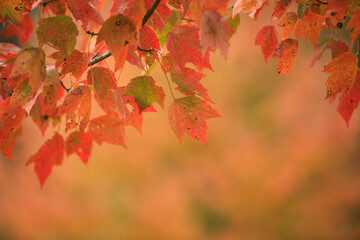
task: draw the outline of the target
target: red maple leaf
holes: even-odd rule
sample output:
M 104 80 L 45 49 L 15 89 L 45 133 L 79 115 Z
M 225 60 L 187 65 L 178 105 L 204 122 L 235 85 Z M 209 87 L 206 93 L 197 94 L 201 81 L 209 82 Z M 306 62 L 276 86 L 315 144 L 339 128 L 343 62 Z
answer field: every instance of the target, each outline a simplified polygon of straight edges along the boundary
M 30 157 L 26 164 L 27 165 L 34 163 L 34 170 L 37 175 L 40 182 L 41 189 L 48 176 L 52 173 L 52 168 L 56 165 L 61 165 L 63 160 L 64 142 L 62 136 L 57 133 L 56 132 L 52 139 L 46 141 L 46 143 L 40 148 L 38 152 Z
M 212 118 L 221 117 L 221 115 L 204 101 L 198 98 L 192 97 L 183 97 L 185 98 L 176 99 L 170 107 L 169 110 L 169 123 L 172 129 L 180 142 L 181 142 L 184 134 L 186 133 L 192 138 L 200 141 L 207 145 L 206 135 L 207 131 L 207 127 L 206 120 Z
M 267 62 L 268 58 L 272 55 L 278 44 L 277 36 L 276 31 L 274 26 L 264 26 L 258 33 L 255 40 L 255 45 L 260 45 L 266 62 Z
M 67 157 L 68 156 L 74 153 L 76 153 L 81 159 L 83 163 L 87 164 L 89 158 L 91 154 L 92 147 L 93 141 L 92 136 L 90 133 L 86 133 L 76 131 L 71 133 L 68 137 L 65 142 L 65 148 Z

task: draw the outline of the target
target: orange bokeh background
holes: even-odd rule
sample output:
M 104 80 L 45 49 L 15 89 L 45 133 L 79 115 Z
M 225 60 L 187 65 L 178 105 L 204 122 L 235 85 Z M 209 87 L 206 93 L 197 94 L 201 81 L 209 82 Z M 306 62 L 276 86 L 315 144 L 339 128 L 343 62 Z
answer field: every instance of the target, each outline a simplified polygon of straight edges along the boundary
M 127 127 L 127 148 L 107 144 L 95 145 L 87 167 L 74 155 L 64 160 L 63 165 L 55 168 L 41 190 L 32 166 L 26 167 L 25 162 L 57 129 L 48 129 L 45 140 L 29 117 L 24 122 L 24 135 L 17 140 L 12 163 L 0 156 L 0 239 L 124 239 L 189 240 L 212 239 L 230 240 L 329 239 L 360 239 L 360 124 L 359 113 L 355 112 L 348 129 L 336 110 L 336 103 L 330 104 L 324 100 L 326 92 L 325 82 L 327 75 L 321 71 L 331 58 L 329 51 L 312 69 L 308 68 L 313 52 L 312 46 L 302 38 L 299 47 L 299 53 L 292 73 L 279 78 L 276 70 L 276 60 L 271 60 L 266 65 L 259 47 L 254 46 L 255 35 L 263 25 L 270 23 L 270 12 L 268 7 L 255 22 L 245 15 L 241 15 L 241 25 L 231 40 L 228 58 L 226 62 L 218 53 L 210 55 L 214 71 L 205 71 L 203 82 L 223 118 L 208 120 L 208 147 L 186 136 L 180 145 L 167 122 L 167 110 L 172 102 L 164 74 L 157 68 L 152 74 L 158 85 L 162 86 L 168 95 L 164 110 L 158 107 L 158 113 L 144 113 L 143 135 Z M 127 64 L 120 78 L 121 85 L 142 72 Z M 92 117 L 102 114 L 93 100 L 94 110 Z

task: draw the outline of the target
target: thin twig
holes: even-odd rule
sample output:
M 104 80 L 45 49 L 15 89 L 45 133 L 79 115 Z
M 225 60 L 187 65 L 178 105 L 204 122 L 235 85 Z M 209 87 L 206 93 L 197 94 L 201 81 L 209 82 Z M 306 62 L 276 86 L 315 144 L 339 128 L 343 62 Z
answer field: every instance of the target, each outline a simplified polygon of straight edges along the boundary
M 151 6 L 148 10 L 143 18 L 142 23 L 142 27 L 143 27 L 152 15 L 161 1 L 162 0 L 155 0 Z M 88 62 L 88 66 L 91 66 L 111 56 L 112 55 L 111 51 L 109 51 L 104 54 L 94 59 L 91 59 L 89 63 Z M 126 40 L 124 45 L 126 45 L 130 42 L 127 41 Z M 139 49 L 139 46 L 138 48 L 141 52 L 142 50 Z M 146 51 L 148 51 L 147 49 Z
M 44 7 L 48 4 L 52 2 L 58 1 L 56 0 L 49 0 L 41 3 Z
M 67 93 L 68 93 L 72 90 L 70 89 L 68 89 L 64 84 L 61 79 L 60 82 L 60 83 L 63 88 L 64 88 Z

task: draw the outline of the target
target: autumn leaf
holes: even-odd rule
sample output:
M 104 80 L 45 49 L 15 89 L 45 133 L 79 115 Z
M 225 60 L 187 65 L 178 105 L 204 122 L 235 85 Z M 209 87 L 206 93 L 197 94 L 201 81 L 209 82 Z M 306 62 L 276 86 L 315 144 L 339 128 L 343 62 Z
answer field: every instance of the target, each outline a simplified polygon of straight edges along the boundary
M 279 23 L 278 24 L 279 27 L 283 27 L 284 28 L 281 39 L 284 40 L 290 37 L 291 34 L 294 28 L 297 21 L 297 14 L 292 12 L 287 12 L 281 19 Z
M 354 44 L 355 40 L 359 37 L 360 33 L 360 8 L 358 8 L 356 12 L 352 15 L 350 20 L 347 26 L 347 30 L 348 28 L 351 32 L 351 36 L 350 34 L 351 39 L 351 43 Z
M 235 4 L 234 5 L 232 17 L 234 18 L 238 13 L 242 12 L 249 15 L 250 17 L 254 18 L 258 10 L 262 8 L 265 3 L 266 5 L 266 0 L 237 0 Z
M 49 111 L 47 103 L 46 98 L 44 98 L 43 94 L 40 94 L 37 98 L 35 103 L 32 108 L 30 112 L 30 116 L 31 116 L 34 122 L 39 128 L 41 132 L 43 137 L 44 137 L 46 130 L 49 124 Z
M 65 147 L 66 155 L 69 156 L 74 153 L 76 153 L 81 159 L 84 164 L 87 164 L 89 157 L 90 157 L 93 143 L 92 135 L 90 133 L 86 132 L 87 133 L 81 132 L 76 131 L 71 133 L 68 137 L 65 142 Z
M 292 0 L 276 0 L 274 11 L 273 10 L 272 16 L 278 17 L 277 18 L 279 20 L 286 11 L 291 4 Z
M 325 66 L 324 70 L 321 72 L 325 72 L 329 74 L 329 77 L 326 82 L 327 88 L 327 94 L 326 98 L 330 97 L 340 92 L 344 89 L 348 91 L 351 89 L 354 84 L 356 79 L 357 69 L 357 64 L 358 60 L 356 55 L 350 52 L 346 52 L 333 59 L 329 64 Z
M 75 19 L 76 20 L 80 20 L 82 23 L 82 28 L 87 31 L 89 22 L 91 21 L 99 25 L 101 25 L 104 21 L 99 11 L 95 6 L 96 1 L 90 0 L 67 0 L 67 5 L 72 14 Z
M 98 35 L 96 44 L 98 44 L 102 41 L 105 41 L 107 47 L 111 52 L 114 55 L 117 67 L 116 70 L 120 68 L 122 64 L 118 62 L 124 62 L 124 58 L 118 58 L 124 54 L 123 50 L 125 45 L 125 42 L 134 43 L 136 42 L 136 34 L 137 36 L 136 27 L 133 21 L 126 17 L 122 15 L 118 14 L 113 16 L 108 19 L 103 23 Z
M 7 38 L 16 37 L 18 40 L 20 45 L 24 45 L 30 38 L 34 28 L 34 24 L 32 19 L 31 18 L 27 13 L 25 16 L 24 14 L 24 20 L 23 24 L 19 25 L 10 24 L 1 32 L 1 36 L 5 38 Z
M 229 36 L 234 32 L 230 24 L 217 12 L 213 10 L 207 10 L 203 12 L 201 21 L 200 30 L 200 42 L 202 50 L 203 56 L 208 50 L 215 51 L 216 49 L 220 49 L 222 55 L 225 59 L 227 58 L 229 43 Z
M 30 157 L 26 164 L 27 165 L 34 163 L 34 170 L 37 175 L 38 179 L 39 179 L 41 188 L 42 188 L 44 183 L 52 171 L 52 168 L 56 165 L 61 165 L 63 160 L 64 142 L 62 136 L 57 133 L 56 132 L 52 139 L 46 141 L 46 143 L 40 148 L 38 152 Z
M 145 4 L 144 0 L 114 0 L 113 6 L 112 7 L 110 11 L 111 15 L 112 16 L 120 14 L 124 16 L 126 18 L 130 20 L 135 27 L 134 31 L 138 32 L 140 29 L 142 25 L 142 19 L 146 12 Z
M 292 69 L 294 65 L 297 53 L 298 47 L 298 41 L 294 39 L 288 39 L 282 40 L 280 44 L 275 50 L 272 57 L 278 59 L 280 59 L 277 65 L 277 70 L 280 75 L 283 75 L 292 70 Z
M 205 99 L 209 101 L 211 101 L 211 100 L 207 92 L 207 90 L 200 82 L 200 81 L 205 75 L 192 69 L 188 68 L 182 69 L 178 67 L 176 67 L 171 73 L 172 80 L 178 85 L 177 90 L 178 90 L 182 93 L 187 96 L 191 96 L 195 97 L 195 95 L 199 95 Z
M 189 62 L 195 65 L 196 68 L 200 71 L 204 68 L 212 69 L 209 60 L 209 55 L 207 52 L 204 56 L 200 51 L 199 32 L 198 27 L 191 25 L 179 25 L 173 27 L 166 37 L 166 44 L 167 48 L 175 62 L 180 66 L 178 67 L 184 68 L 186 63 Z
M 23 132 L 23 128 L 21 127 L 18 129 L 10 135 L 6 141 L 2 142 L 1 141 L 0 147 L 0 151 L 11 163 L 12 161 L 12 155 L 15 144 L 15 139 L 20 136 L 21 136 Z
M 8 84 L 14 88 L 21 83 L 19 76 L 28 76 L 28 83 L 31 90 L 32 95 L 39 89 L 40 83 L 44 81 L 46 72 L 45 69 L 45 55 L 44 51 L 40 48 L 36 48 L 30 47 L 31 48 L 26 48 L 20 51 L 17 55 L 11 72 L 10 77 Z
M 9 142 L 12 135 L 21 127 L 23 118 L 25 117 L 25 112 L 22 108 L 21 104 L 17 103 L 13 103 L 11 102 L 11 98 L 7 98 L 6 100 L 1 103 L 0 104 L 0 134 L 1 138 L 0 139 L 0 146 Z
M 4 26 L 5 24 L 8 20 L 17 25 L 23 23 L 23 15 L 26 11 L 24 1 L 22 0 L 4 0 L 0 1 L 0 23 L 3 23 Z
M 111 89 L 115 89 L 116 87 L 116 81 L 114 73 L 110 69 L 102 67 L 93 67 L 88 71 L 87 76 L 87 82 L 92 85 L 93 85 L 100 99 L 104 99 L 104 98 Z
M 151 21 L 152 21 L 154 28 L 161 32 L 164 28 L 167 23 L 167 18 L 171 16 L 171 12 L 167 5 L 166 4 L 167 1 L 162 1 L 157 7 L 155 10 L 154 14 L 151 15 L 150 20 Z M 148 10 L 151 7 L 154 1 L 152 0 L 145 0 L 145 6 Z
M 139 107 L 140 111 L 141 112 L 151 107 L 153 103 L 157 103 L 163 108 L 164 108 L 164 104 L 165 96 L 164 90 L 160 87 L 155 85 L 155 83 L 152 77 L 148 76 L 139 76 L 141 77 L 136 77 L 130 80 L 129 84 L 127 85 L 126 90 L 124 95 L 129 95 L 134 96 L 134 98 Z
M 206 135 L 207 133 L 207 127 L 206 120 L 211 118 L 222 117 L 212 107 L 208 105 L 205 101 L 195 97 L 186 97 L 175 100 L 169 109 L 169 123 L 176 136 L 181 144 L 184 134 L 186 133 L 192 138 L 200 141 L 207 145 Z
M 349 122 L 354 111 L 358 106 L 360 99 L 360 72 L 358 69 L 357 74 L 357 76 L 354 84 L 350 90 L 344 89 L 341 93 L 339 97 L 339 101 L 338 105 L 337 110 L 340 114 L 347 124 L 348 128 L 349 126 Z
M 88 123 L 90 118 L 91 104 L 91 89 L 87 86 L 82 85 L 71 91 L 71 92 L 65 99 L 63 105 L 59 106 L 59 110 L 56 116 L 57 117 L 63 114 L 66 114 L 66 127 L 65 132 L 75 128 L 79 125 L 79 131 L 82 132 L 84 131 Z
M 65 15 L 66 11 L 66 0 L 58 0 L 54 1 L 44 0 L 42 2 L 44 5 L 44 7 L 49 7 L 54 14 L 57 15 Z M 46 3 L 46 4 L 43 3 L 47 2 Z
M 46 43 L 50 43 L 53 47 L 63 52 L 67 55 L 71 54 L 76 43 L 76 37 L 79 33 L 76 26 L 73 21 L 71 17 L 67 16 L 59 15 L 59 16 L 40 19 L 38 23 L 38 27 L 36 32 L 40 46 Z
M 48 57 L 50 57 L 56 60 L 55 65 L 56 69 L 57 68 L 61 67 L 61 76 L 64 77 L 69 73 L 73 75 L 76 79 L 80 79 L 83 73 L 87 70 L 88 66 L 88 58 L 86 53 L 85 52 L 81 52 L 75 49 L 74 49 L 70 56 L 65 56 L 67 55 L 60 51 L 55 52 Z
M 139 39 L 139 47 L 144 50 L 150 50 L 155 49 L 159 51 L 161 50 L 159 40 L 155 32 L 151 28 L 146 25 L 140 30 Z M 141 50 L 140 53 L 141 54 L 142 54 Z
M 100 145 L 104 142 L 124 146 L 126 149 L 125 138 L 125 128 L 124 128 L 126 125 L 125 121 L 120 119 L 113 115 L 104 115 L 91 120 L 90 124 L 89 125 L 89 130 L 95 141 Z
M 320 37 L 320 33 L 322 29 L 323 29 L 325 24 L 325 20 L 321 15 L 314 13 L 310 11 L 310 12 L 306 14 L 303 18 L 303 19 L 298 20 L 297 25 L 295 29 L 295 39 L 298 39 L 301 35 L 304 36 L 307 41 L 311 43 L 314 48 L 316 49 L 317 43 L 318 38 Z
M 276 31 L 274 26 L 266 26 L 262 28 L 258 33 L 255 40 L 255 45 L 260 45 L 266 62 L 268 61 L 268 59 L 273 53 L 278 44 L 277 36 Z

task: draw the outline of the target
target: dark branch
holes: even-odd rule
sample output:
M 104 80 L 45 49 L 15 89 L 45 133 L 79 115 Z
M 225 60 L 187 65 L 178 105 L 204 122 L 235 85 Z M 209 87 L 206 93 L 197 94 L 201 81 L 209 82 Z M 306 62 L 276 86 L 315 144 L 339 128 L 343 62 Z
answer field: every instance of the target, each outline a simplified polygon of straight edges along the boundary
M 86 34 L 93 36 L 98 35 L 100 34 L 89 31 L 86 31 Z
M 46 5 L 52 2 L 58 1 L 56 0 L 49 0 L 41 3 L 43 6 L 44 7 L 46 7 Z
M 320 0 L 315 0 L 321 4 L 327 5 L 328 3 L 329 2 L 324 2 Z
M 61 79 L 60 82 L 60 83 L 63 88 L 64 88 L 67 93 L 69 93 L 71 89 L 68 89 L 64 84 Z
M 104 54 L 98 57 L 91 60 L 90 61 L 88 64 L 88 66 L 91 66 L 111 56 L 112 55 L 110 51 L 109 51 Z
M 161 1 L 162 0 L 155 0 L 149 9 L 146 13 L 144 17 L 143 18 L 142 22 L 142 26 L 144 26 L 154 12 L 157 7 Z
M 142 23 L 142 25 L 143 27 L 152 15 L 161 1 L 162 0 L 155 0 L 151 6 L 148 10 L 143 18 Z M 112 55 L 110 51 L 109 51 L 104 54 L 96 58 L 91 60 L 88 64 L 88 66 L 91 66 L 111 56 Z M 139 47 L 137 48 L 141 51 L 151 52 L 153 50 L 144 50 Z M 124 45 L 127 45 L 129 42 L 126 41 Z

